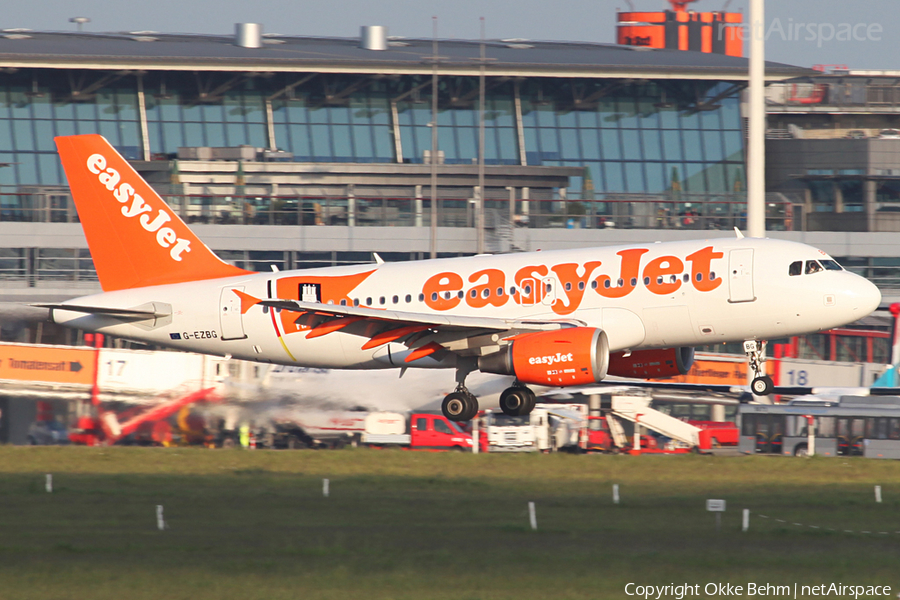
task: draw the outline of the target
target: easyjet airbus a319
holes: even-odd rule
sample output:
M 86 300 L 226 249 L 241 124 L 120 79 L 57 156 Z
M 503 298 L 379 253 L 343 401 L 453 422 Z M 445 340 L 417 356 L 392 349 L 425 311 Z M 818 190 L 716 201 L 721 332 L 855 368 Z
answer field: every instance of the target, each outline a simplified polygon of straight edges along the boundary
M 336 369 L 455 368 L 457 387 L 443 402 L 444 415 L 459 422 L 475 416 L 479 402 L 465 387 L 466 376 L 475 370 L 515 376 L 515 383 L 501 394 L 501 410 L 512 415 L 528 414 L 534 406 L 534 394 L 526 385 L 561 386 L 595 384 L 609 375 L 650 378 L 685 373 L 692 363 L 694 346 L 733 341 L 753 342 L 817 331 L 850 323 L 874 311 L 882 298 L 876 286 L 843 268 L 822 251 L 799 243 L 751 238 L 720 239 L 321 268 L 286 272 L 249 272 L 219 260 L 101 135 L 85 135 L 55 138 L 103 291 L 49 307 L 55 323 L 178 349 L 272 363 Z M 751 386 L 755 394 L 769 393 L 772 381 L 760 370 L 761 344 L 745 344 L 755 376 Z

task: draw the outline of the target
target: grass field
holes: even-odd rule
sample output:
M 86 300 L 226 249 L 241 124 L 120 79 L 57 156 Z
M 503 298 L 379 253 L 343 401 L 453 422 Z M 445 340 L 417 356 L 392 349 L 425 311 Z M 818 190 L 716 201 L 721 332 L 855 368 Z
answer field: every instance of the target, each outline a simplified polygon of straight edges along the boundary
M 320 451 L 264 451 L 114 448 L 0 448 L 0 599 L 25 599 L 393 599 L 627 598 L 625 584 L 687 584 L 732 583 L 890 585 L 900 593 L 900 462 L 858 459 L 792 459 L 767 457 L 504 455 L 439 454 L 364 450 Z M 724 498 L 728 504 L 720 534 L 705 507 L 706 498 Z M 526 502 L 536 502 L 538 531 L 530 531 Z M 740 533 L 741 508 L 752 510 L 750 532 Z M 155 507 L 163 504 L 168 530 L 157 531 Z M 612 505 L 611 484 L 620 484 L 621 505 Z M 54 493 L 44 491 L 44 473 L 53 473 Z M 882 485 L 884 502 L 875 504 L 873 485 Z M 322 478 L 330 479 L 330 498 L 322 497 Z

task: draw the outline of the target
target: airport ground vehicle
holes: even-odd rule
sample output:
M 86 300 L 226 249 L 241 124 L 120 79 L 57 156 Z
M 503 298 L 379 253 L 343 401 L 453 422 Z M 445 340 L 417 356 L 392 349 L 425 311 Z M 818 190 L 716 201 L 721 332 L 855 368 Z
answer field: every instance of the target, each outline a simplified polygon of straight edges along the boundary
M 824 456 L 862 456 L 870 458 L 900 458 L 900 396 L 842 396 L 834 401 L 821 399 L 797 400 L 785 405 L 741 405 L 740 410 L 740 451 L 751 453 L 803 456 L 813 453 Z M 813 426 L 813 435 L 811 440 L 809 425 Z M 815 449 L 809 448 L 812 440 Z
M 712 419 L 712 403 L 693 401 L 687 398 L 661 402 L 653 399 L 651 395 L 641 391 L 610 394 L 596 394 L 588 397 L 589 422 L 586 449 L 598 451 L 627 451 L 635 449 L 634 434 L 635 424 L 639 424 L 649 436 L 641 435 L 641 451 L 659 451 L 678 452 L 691 450 L 708 451 L 725 446 L 736 446 L 738 442 L 738 429 L 734 422 L 727 420 L 721 421 Z M 735 407 L 725 406 L 726 418 L 734 413 Z
M 359 438 L 359 445 L 382 448 L 387 447 L 400 447 L 415 450 L 447 450 L 470 451 L 473 443 L 471 434 L 467 433 L 456 423 L 437 413 L 416 412 L 407 414 L 392 412 L 373 412 L 365 418 L 365 430 Z
M 94 403 L 96 416 L 82 416 L 77 421 L 76 427 L 69 431 L 69 439 L 74 444 L 94 446 L 121 443 L 133 443 L 145 445 L 168 445 L 173 441 L 172 428 L 167 419 L 194 403 L 217 400 L 214 388 L 206 388 L 172 398 L 159 403 L 151 408 L 141 407 L 131 407 L 117 412 L 98 402 Z M 179 427 L 193 442 L 204 443 L 202 439 L 196 439 L 198 432 L 203 433 L 195 424 L 187 424 L 189 415 L 185 412 L 180 418 L 185 423 Z

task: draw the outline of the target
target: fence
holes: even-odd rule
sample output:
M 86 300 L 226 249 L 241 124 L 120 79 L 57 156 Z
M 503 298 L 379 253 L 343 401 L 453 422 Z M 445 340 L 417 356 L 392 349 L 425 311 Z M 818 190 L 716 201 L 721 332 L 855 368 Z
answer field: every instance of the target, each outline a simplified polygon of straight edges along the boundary
M 607 194 L 597 198 L 486 199 L 485 209 L 514 222 L 517 227 L 546 228 L 694 229 L 699 230 L 746 228 L 746 200 L 742 194 L 713 195 L 672 192 L 660 194 Z M 222 195 L 167 195 L 163 198 L 183 220 L 190 224 L 197 223 L 231 225 L 325 225 L 403 227 L 429 226 L 431 221 L 431 199 L 407 197 L 378 197 Z M 0 221 L 70 223 L 78 222 L 78 215 L 67 192 L 48 193 L 0 193 Z M 798 217 L 801 206 L 780 194 L 770 194 L 766 204 L 767 230 L 798 230 L 804 221 Z M 475 199 L 455 197 L 437 200 L 438 227 L 473 227 L 475 222 Z

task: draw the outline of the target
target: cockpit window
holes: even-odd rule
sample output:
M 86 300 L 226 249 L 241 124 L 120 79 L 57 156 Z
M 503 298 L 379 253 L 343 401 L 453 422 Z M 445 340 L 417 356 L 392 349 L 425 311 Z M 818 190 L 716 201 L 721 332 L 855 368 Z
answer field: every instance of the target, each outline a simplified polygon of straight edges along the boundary
M 844 269 L 835 261 L 833 260 L 820 260 L 821 263 L 826 270 L 836 271 L 840 271 Z
M 806 262 L 806 274 L 810 274 L 818 272 L 823 270 L 822 265 L 817 261 L 811 260 Z
M 803 266 L 803 261 L 796 261 L 791 263 L 789 267 L 789 276 L 798 276 L 802 274 Z

